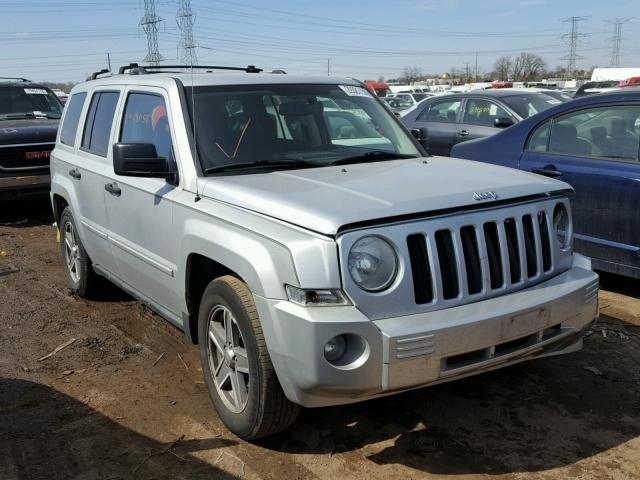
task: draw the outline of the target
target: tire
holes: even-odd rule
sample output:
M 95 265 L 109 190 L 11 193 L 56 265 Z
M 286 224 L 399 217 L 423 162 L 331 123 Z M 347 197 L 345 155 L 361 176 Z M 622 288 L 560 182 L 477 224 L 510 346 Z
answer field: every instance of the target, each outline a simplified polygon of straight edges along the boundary
M 60 240 L 60 251 L 63 264 L 63 269 L 69 286 L 72 292 L 82 297 L 88 297 L 95 291 L 100 279 L 94 271 L 92 267 L 92 263 L 80 239 L 70 207 L 66 206 L 61 215 L 59 224 Z
M 211 282 L 205 289 L 200 306 L 198 321 L 200 354 L 205 382 L 213 404 L 224 425 L 241 439 L 253 440 L 275 434 L 288 428 L 297 418 L 300 407 L 287 399 L 282 390 L 269 356 L 260 322 L 250 290 L 245 283 L 233 276 L 223 276 Z

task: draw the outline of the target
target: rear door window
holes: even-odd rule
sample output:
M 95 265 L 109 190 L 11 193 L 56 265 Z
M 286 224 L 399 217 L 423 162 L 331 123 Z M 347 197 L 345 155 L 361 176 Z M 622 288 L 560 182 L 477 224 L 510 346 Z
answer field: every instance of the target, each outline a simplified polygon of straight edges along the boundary
M 495 120 L 499 118 L 511 118 L 507 111 L 492 101 L 481 99 L 468 99 L 466 106 L 463 121 L 463 123 L 490 127 L 495 127 Z
M 417 117 L 416 121 L 421 122 L 431 122 L 452 123 L 456 122 L 461 105 L 461 99 L 452 99 L 433 103 L 423 110 Z
M 85 123 L 81 148 L 91 153 L 101 156 L 106 157 L 108 152 L 109 142 L 115 112 L 119 97 L 119 92 L 98 92 L 93 95 Z
M 74 146 L 78 125 L 79 125 L 80 117 L 86 97 L 86 92 L 80 92 L 82 93 L 73 94 L 70 99 L 66 108 L 67 109 L 62 127 L 61 126 L 60 142 L 66 145 Z

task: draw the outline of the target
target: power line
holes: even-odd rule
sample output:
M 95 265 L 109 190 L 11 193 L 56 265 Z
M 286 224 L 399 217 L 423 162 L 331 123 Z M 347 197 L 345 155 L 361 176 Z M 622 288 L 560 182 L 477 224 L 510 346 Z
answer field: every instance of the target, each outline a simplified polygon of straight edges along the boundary
M 576 68 L 577 59 L 581 59 L 584 57 L 577 55 L 577 48 L 578 38 L 586 36 L 578 32 L 578 23 L 585 20 L 589 17 L 583 16 L 571 16 L 573 17 L 564 18 L 562 22 L 571 23 L 570 32 L 562 36 L 569 39 L 569 54 L 560 59 L 567 60 L 567 64 L 566 75 L 568 79 L 573 78 Z
M 612 50 L 610 62 L 610 67 L 619 67 L 620 65 L 621 48 L 622 40 L 622 25 L 631 21 L 632 18 L 618 18 L 606 22 L 614 25 L 614 31 L 612 41 Z
M 158 25 L 163 19 L 156 15 L 155 4 L 156 0 L 144 0 L 144 7 L 145 13 L 139 23 L 142 27 L 147 37 L 147 54 L 144 60 L 152 65 L 158 65 L 165 58 L 159 53 L 158 38 Z
M 182 64 L 187 65 L 197 65 L 198 63 L 193 36 L 194 16 L 191 7 L 191 0 L 180 0 L 180 6 L 176 15 L 176 21 L 180 30 L 181 35 L 178 45 L 178 56 Z

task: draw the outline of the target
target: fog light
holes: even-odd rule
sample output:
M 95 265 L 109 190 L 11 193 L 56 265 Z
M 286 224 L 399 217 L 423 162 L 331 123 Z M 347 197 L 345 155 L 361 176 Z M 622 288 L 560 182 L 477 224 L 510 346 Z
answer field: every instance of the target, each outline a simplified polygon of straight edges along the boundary
M 346 350 L 346 341 L 344 335 L 339 335 L 332 338 L 325 344 L 324 349 L 324 355 L 327 361 L 334 362 L 341 358 L 344 354 Z

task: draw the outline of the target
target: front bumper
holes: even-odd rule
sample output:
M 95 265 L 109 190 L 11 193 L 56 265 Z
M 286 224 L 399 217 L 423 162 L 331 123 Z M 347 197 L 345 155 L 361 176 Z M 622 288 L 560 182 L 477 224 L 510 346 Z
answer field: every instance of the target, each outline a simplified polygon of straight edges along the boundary
M 280 382 L 288 399 L 305 407 L 328 406 L 355 402 L 391 393 L 452 380 L 539 357 L 569 352 L 580 348 L 582 335 L 598 316 L 598 276 L 590 270 L 589 261 L 575 253 L 573 267 L 564 273 L 525 290 L 471 304 L 420 314 L 371 321 L 355 307 L 302 307 L 286 301 L 255 297 L 269 351 Z M 335 366 L 326 361 L 323 354 L 324 344 L 337 334 L 348 334 L 364 338 L 367 347 L 355 362 L 345 366 Z
M 16 176 L 12 177 L 0 177 L 0 196 L 18 196 L 48 193 L 50 189 L 51 178 L 49 174 L 45 174 L 41 175 Z

